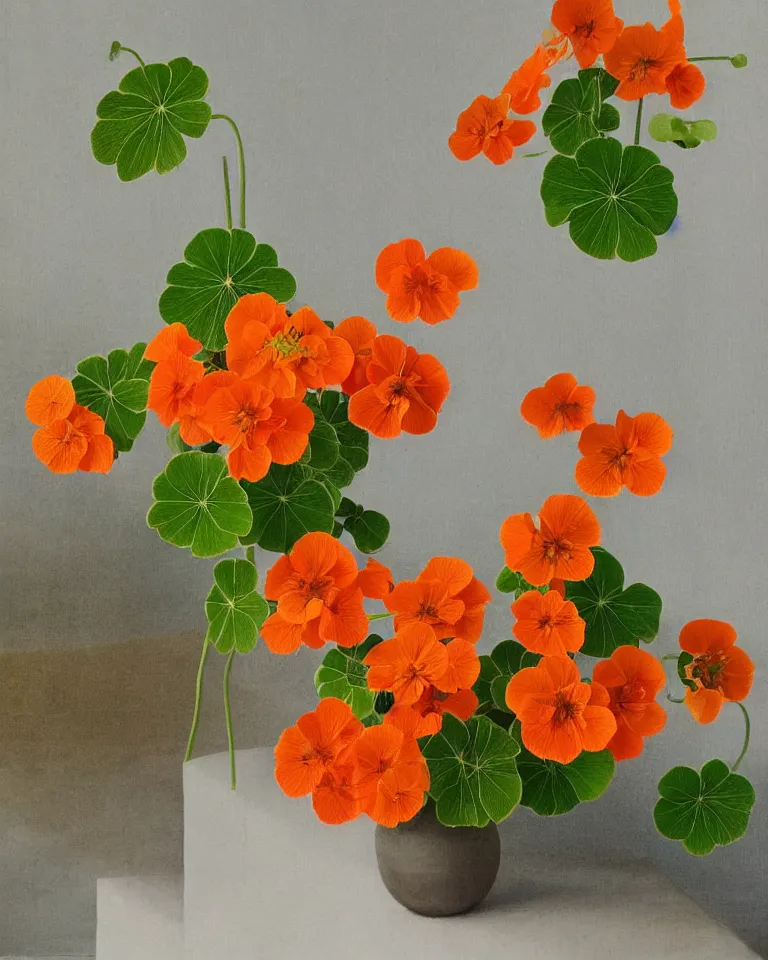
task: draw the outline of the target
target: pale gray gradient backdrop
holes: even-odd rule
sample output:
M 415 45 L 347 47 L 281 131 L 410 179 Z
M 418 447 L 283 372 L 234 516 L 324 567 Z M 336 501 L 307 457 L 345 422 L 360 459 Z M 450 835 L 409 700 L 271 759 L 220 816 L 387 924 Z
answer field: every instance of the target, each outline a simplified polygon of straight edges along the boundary
M 766 380 L 765 57 L 768 17 L 763 0 L 689 0 L 685 11 L 690 55 L 747 52 L 752 64 L 743 72 L 719 63 L 705 65 L 711 88 L 689 115 L 717 121 L 720 140 L 686 153 L 666 144 L 658 150 L 677 175 L 681 222 L 654 258 L 636 265 L 591 260 L 545 223 L 538 188 L 545 159 L 517 159 L 503 168 L 455 161 L 445 145 L 458 113 L 480 92 L 494 94 L 532 48 L 549 16 L 546 0 L 335 2 L 288 0 L 122 0 L 13 0 L 4 7 L 2 30 L 2 307 L 4 443 L 1 528 L 3 649 L 20 651 L 168 635 L 201 626 L 211 566 L 165 544 L 143 524 L 152 482 L 167 455 L 162 431 L 152 421 L 131 454 L 121 457 L 111 476 L 53 477 L 32 458 L 22 402 L 31 383 L 51 371 L 72 374 L 79 358 L 152 337 L 161 323 L 156 306 L 167 271 L 199 229 L 224 224 L 220 155 L 235 158 L 230 128 L 217 121 L 174 173 L 124 184 L 91 157 L 89 141 L 97 101 L 134 65 L 128 54 L 111 65 L 106 56 L 113 38 L 137 48 L 148 62 L 186 55 L 209 71 L 212 108 L 236 117 L 245 139 L 249 169 L 248 228 L 275 248 L 298 280 L 298 297 L 331 321 L 359 313 L 442 359 L 454 384 L 437 429 L 427 436 L 372 443 L 371 464 L 349 493 L 392 519 L 391 541 L 380 556 L 400 578 L 415 575 L 432 554 L 460 554 L 490 584 L 502 562 L 497 528 L 508 513 L 536 509 L 550 492 L 574 492 L 575 438 L 543 442 L 517 415 L 524 392 L 565 368 L 597 389 L 597 418 L 652 409 L 671 421 L 677 434 L 662 495 L 597 502 L 606 547 L 623 560 L 628 578 L 653 584 L 666 601 L 658 652 L 673 651 L 680 625 L 695 616 L 732 620 L 758 665 L 753 699 L 754 745 L 743 767 L 761 793 L 748 840 L 699 862 L 655 835 L 650 813 L 657 779 L 672 763 L 734 758 L 743 737 L 740 713 L 733 707 L 710 729 L 697 728 L 681 708 L 637 763 L 622 766 L 606 802 L 548 825 L 550 842 L 608 856 L 625 850 L 651 857 L 752 942 L 768 948 L 765 883 L 768 751 L 765 744 L 766 598 Z M 394 325 L 373 280 L 374 259 L 385 243 L 414 235 L 429 249 L 452 244 L 473 254 L 480 267 L 480 288 L 466 295 L 455 319 L 435 328 Z M 276 660 L 260 651 L 237 673 L 260 689 L 264 743 L 313 701 L 311 678 L 318 654 Z M 619 13 L 629 22 L 666 19 L 664 0 L 623 0 Z M 497 595 L 484 644 L 509 636 L 507 600 Z M 635 116 L 624 113 L 623 139 L 630 139 Z M 667 106 L 659 97 L 647 105 L 647 116 Z M 541 135 L 527 149 L 547 148 Z

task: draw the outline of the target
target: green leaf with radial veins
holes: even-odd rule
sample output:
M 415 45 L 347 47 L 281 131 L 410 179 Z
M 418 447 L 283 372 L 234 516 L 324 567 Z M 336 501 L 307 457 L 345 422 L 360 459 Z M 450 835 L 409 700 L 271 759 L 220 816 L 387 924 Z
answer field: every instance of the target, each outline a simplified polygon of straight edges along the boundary
M 208 88 L 208 78 L 204 70 L 185 57 L 173 59 L 168 64 L 156 63 L 133 69 L 121 79 L 118 90 L 108 93 L 97 105 L 98 121 L 91 134 L 92 151 L 98 161 L 107 165 L 116 164 L 118 176 L 123 181 L 135 180 L 154 169 L 160 174 L 168 173 L 183 161 L 187 152 L 183 135 L 198 139 L 205 132 L 211 117 L 211 107 L 204 101 Z
M 445 826 L 484 826 L 491 820 L 498 823 L 508 817 L 521 800 L 522 785 L 515 761 L 520 747 L 503 729 L 484 716 L 474 717 L 465 723 L 450 713 L 444 713 L 442 730 L 428 739 L 422 749 L 430 774 L 430 795 L 435 800 L 437 817 Z
M 578 78 L 564 80 L 558 85 L 542 118 L 542 128 L 559 154 L 574 155 L 583 142 L 599 137 L 601 133 L 616 130 L 620 124 L 620 116 L 616 108 L 603 101 L 615 92 L 618 82 L 603 70 L 594 68 L 580 71 Z
M 340 444 L 333 426 L 323 420 L 317 419 L 315 425 L 309 435 L 309 453 L 308 464 L 313 470 L 322 471 L 330 469 L 335 463 L 339 456 Z
M 583 252 L 600 259 L 620 258 L 631 263 L 657 253 L 656 235 L 665 234 L 677 215 L 678 201 L 673 187 L 674 175 L 661 164 L 657 155 L 643 146 L 624 146 L 615 138 L 597 138 L 580 145 L 574 158 L 559 155 L 550 160 L 544 171 L 541 191 L 547 222 L 553 227 L 569 222 L 571 239 Z
M 522 804 L 542 816 L 554 816 L 569 812 L 579 803 L 597 799 L 607 789 L 614 775 L 615 763 L 613 756 L 608 750 L 593 753 L 583 752 L 569 764 L 561 764 L 554 761 L 540 759 L 523 748 L 516 764 L 523 782 Z
M 334 502 L 331 494 L 319 480 L 307 478 L 301 465 L 284 466 L 272 464 L 266 477 L 256 483 L 242 481 L 242 487 L 245 492 L 252 511 L 253 522 L 250 529 L 241 534 L 241 543 L 246 544 L 257 544 L 265 550 L 280 553 L 288 553 L 298 539 L 308 532 L 317 531 L 332 533 L 334 526 Z
M 173 266 L 167 276 L 167 288 L 160 297 L 159 310 L 166 323 L 182 322 L 193 337 L 201 341 L 209 351 L 220 351 L 226 346 L 224 323 L 228 314 L 239 298 L 245 294 L 264 292 L 281 302 L 289 301 L 295 294 L 296 284 L 291 274 L 279 266 L 276 251 L 268 244 L 258 244 L 249 232 L 239 229 L 210 228 L 198 233 L 186 247 L 183 261 Z
M 105 432 L 112 438 L 118 451 L 129 451 L 145 423 L 149 379 L 155 364 L 143 359 L 146 343 L 137 343 L 128 351 L 120 349 L 111 351 L 107 358 L 94 356 L 83 359 L 77 366 L 77 374 L 72 381 L 78 404 L 87 407 L 105 420 Z
M 224 458 L 216 454 L 206 454 L 199 451 L 191 451 L 176 456 L 169 461 L 164 472 L 155 479 L 153 486 L 154 503 L 148 512 L 147 522 L 166 541 L 180 547 L 189 547 L 195 557 L 212 557 L 226 552 L 237 545 L 239 535 L 245 535 L 251 527 L 252 515 L 245 492 L 229 474 Z
M 349 648 L 333 647 L 326 655 L 315 675 L 314 682 L 317 693 L 321 698 L 330 697 L 337 698 L 349 704 L 354 714 L 361 720 L 373 713 L 377 695 L 376 691 L 369 690 L 367 682 L 368 667 L 362 662 L 368 652 L 383 639 L 377 635 L 370 635 L 362 644 Z
M 369 434 L 348 421 L 348 399 L 337 391 L 324 391 L 320 397 L 315 394 L 309 394 L 306 401 L 314 413 L 316 425 L 323 422 L 331 426 L 335 432 L 339 445 L 339 451 L 333 464 L 322 469 L 323 475 L 339 489 L 350 485 L 356 474 L 367 466 L 369 454 Z M 315 466 L 310 459 L 310 466 Z
M 717 845 L 727 845 L 742 837 L 747 829 L 752 808 L 755 802 L 755 791 L 749 780 L 740 775 L 732 773 L 722 760 L 711 760 L 703 766 L 700 773 L 693 769 L 681 766 L 673 768 L 659 782 L 660 799 L 654 810 L 654 821 L 660 833 L 670 839 L 682 841 L 686 850 L 693 855 L 702 856 L 711 853 Z
M 624 589 L 624 572 L 619 561 L 602 548 L 596 547 L 591 549 L 596 562 L 593 572 L 585 581 L 566 583 L 566 598 L 573 601 L 586 624 L 584 645 L 579 652 L 592 657 L 609 657 L 617 647 L 625 645 L 639 646 L 639 641 L 650 642 L 658 635 L 663 602 L 656 591 L 644 584 L 634 584 Z
M 209 623 L 206 640 L 214 645 L 221 654 L 228 654 L 234 649 L 241 654 L 246 654 L 254 648 L 262 625 L 269 614 L 269 607 L 266 600 L 257 592 L 257 570 L 250 561 L 242 559 L 225 559 L 216 564 L 213 571 L 214 584 L 206 600 L 205 611 Z

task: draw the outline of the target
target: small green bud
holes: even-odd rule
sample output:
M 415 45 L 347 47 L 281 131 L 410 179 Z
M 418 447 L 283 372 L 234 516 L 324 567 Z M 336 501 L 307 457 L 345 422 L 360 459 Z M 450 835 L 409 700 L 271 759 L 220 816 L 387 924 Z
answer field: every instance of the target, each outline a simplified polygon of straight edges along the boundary
M 121 51 L 122 47 L 120 41 L 113 41 L 110 49 L 109 56 L 109 61 L 114 61 L 119 55 Z
M 747 67 L 748 63 L 748 57 L 744 54 L 738 54 L 731 58 L 732 65 L 736 68 L 742 68 Z

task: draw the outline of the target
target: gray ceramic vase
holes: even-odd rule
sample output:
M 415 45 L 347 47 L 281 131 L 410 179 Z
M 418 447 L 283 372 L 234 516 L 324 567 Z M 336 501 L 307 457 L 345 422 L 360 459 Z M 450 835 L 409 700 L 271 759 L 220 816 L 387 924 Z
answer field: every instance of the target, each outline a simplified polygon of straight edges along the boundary
M 375 832 L 375 845 L 380 874 L 387 889 L 397 901 L 415 913 L 432 917 L 451 916 L 469 911 L 484 899 L 494 884 L 500 864 L 500 843 L 498 829 L 493 821 L 483 828 L 466 827 L 452 828 L 443 826 L 437 819 L 433 802 L 429 802 L 415 818 L 392 829 L 378 825 Z

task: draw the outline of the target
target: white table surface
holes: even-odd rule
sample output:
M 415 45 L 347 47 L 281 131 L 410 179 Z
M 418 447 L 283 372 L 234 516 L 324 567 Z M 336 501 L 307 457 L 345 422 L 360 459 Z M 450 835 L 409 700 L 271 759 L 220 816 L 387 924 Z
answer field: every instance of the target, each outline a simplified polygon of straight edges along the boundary
M 413 915 L 390 898 L 378 875 L 373 844 L 373 825 L 365 818 L 340 827 L 325 827 L 314 818 L 308 800 L 287 799 L 274 782 L 271 750 L 238 752 L 238 790 L 233 794 L 228 785 L 228 758 L 222 754 L 197 760 L 185 766 L 185 960 L 304 960 L 410 960 L 647 960 L 743 960 L 757 955 L 654 870 L 644 865 L 608 866 L 533 857 L 517 858 L 509 834 L 502 829 L 502 866 L 498 880 L 486 903 L 468 915 L 436 920 Z

